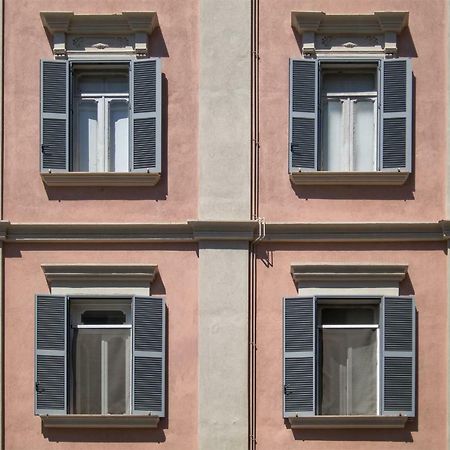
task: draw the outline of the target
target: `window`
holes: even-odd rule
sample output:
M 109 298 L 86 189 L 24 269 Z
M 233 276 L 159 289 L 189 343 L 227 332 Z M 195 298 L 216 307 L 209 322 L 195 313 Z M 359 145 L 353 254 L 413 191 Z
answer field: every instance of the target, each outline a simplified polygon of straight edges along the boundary
M 75 172 L 73 173 L 117 173 L 140 172 L 155 174 L 161 173 L 161 82 L 160 61 L 156 59 L 141 59 L 128 62 L 70 61 L 41 61 L 41 172 L 47 173 Z
M 321 416 L 404 416 L 411 417 L 415 415 L 415 310 L 413 297 L 366 297 L 317 296 L 313 297 L 296 297 L 284 299 L 284 417 Z
M 373 177 L 371 173 L 381 172 L 393 174 L 399 173 L 399 184 L 403 183 L 411 169 L 411 131 L 412 77 L 410 60 L 405 58 L 372 60 L 360 58 L 351 60 L 323 58 L 291 60 L 290 69 L 290 123 L 289 146 L 289 167 L 292 180 L 301 182 L 302 173 L 315 172 L 326 173 L 363 173 Z
M 76 415 L 80 414 L 99 415 L 147 415 L 163 417 L 165 413 L 165 303 L 161 297 L 85 297 L 50 295 L 38 295 L 36 299 L 35 410 L 37 415 Z

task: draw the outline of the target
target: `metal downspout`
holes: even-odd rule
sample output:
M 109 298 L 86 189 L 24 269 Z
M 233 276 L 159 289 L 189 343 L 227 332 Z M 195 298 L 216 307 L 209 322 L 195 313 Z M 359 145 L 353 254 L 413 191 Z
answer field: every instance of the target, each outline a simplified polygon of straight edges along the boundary
M 250 244 L 249 261 L 249 369 L 248 397 L 249 395 L 249 435 L 248 448 L 251 450 L 256 450 L 256 350 L 257 352 L 256 341 L 257 269 L 257 257 L 256 253 L 257 245 L 262 239 L 264 235 L 263 229 L 265 226 L 259 217 L 259 0 L 251 0 L 251 144 L 251 220 L 259 220 L 258 237 Z

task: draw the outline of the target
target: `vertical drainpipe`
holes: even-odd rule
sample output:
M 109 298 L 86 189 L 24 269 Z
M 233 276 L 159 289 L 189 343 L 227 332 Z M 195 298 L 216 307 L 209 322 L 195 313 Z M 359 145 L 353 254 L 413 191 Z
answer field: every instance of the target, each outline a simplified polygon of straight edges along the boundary
M 0 220 L 4 219 L 3 205 L 4 179 L 3 175 L 4 161 L 4 100 L 3 102 L 4 94 L 4 10 L 5 0 L 0 0 L 0 28 L 1 26 L 0 37 L 1 41 L 0 48 L 0 100 Z M 4 242 L 0 240 L 0 259 L 1 263 L 0 270 L 0 448 L 5 449 L 4 422 L 4 291 Z
M 254 220 L 258 219 L 259 213 L 259 0 L 252 0 L 251 3 L 251 144 L 251 219 Z M 256 338 L 256 314 L 257 292 L 257 262 L 256 251 L 257 241 L 250 243 L 249 262 L 249 357 L 249 381 L 248 385 L 249 407 L 249 450 L 256 450 Z

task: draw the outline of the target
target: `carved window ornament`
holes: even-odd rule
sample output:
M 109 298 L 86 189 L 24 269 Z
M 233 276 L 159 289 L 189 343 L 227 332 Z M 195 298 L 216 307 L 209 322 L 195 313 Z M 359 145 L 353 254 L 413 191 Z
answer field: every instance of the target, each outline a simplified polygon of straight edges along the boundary
M 56 59 L 113 57 L 138 58 L 144 58 L 148 56 L 148 38 L 158 25 L 157 12 L 124 12 L 116 14 L 76 14 L 72 12 L 41 12 L 41 18 L 43 25 L 53 37 L 53 53 Z
M 333 15 L 322 12 L 292 12 L 292 26 L 302 37 L 302 55 L 313 57 L 321 55 L 341 55 L 345 56 L 362 54 L 366 55 L 370 54 L 388 56 L 395 56 L 397 52 L 397 36 L 408 24 L 408 12 L 375 12 L 371 14 L 339 15 Z

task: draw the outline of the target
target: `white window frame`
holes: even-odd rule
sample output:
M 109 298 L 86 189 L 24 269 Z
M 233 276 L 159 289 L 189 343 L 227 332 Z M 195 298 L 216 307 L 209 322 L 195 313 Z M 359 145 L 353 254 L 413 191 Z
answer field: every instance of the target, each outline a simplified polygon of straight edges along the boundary
M 381 417 L 381 403 L 382 399 L 381 390 L 381 372 L 382 368 L 381 359 L 381 339 L 380 332 L 381 304 L 381 296 L 376 295 L 358 294 L 346 295 L 348 294 L 336 295 L 319 294 L 315 296 L 317 300 L 315 307 L 315 320 L 316 334 L 314 355 L 316 360 L 315 369 L 316 376 L 315 381 L 316 388 L 315 391 L 316 413 L 315 417 L 326 417 L 326 415 L 322 415 L 320 410 L 321 382 L 321 376 L 322 376 L 319 356 L 321 351 L 321 342 L 319 330 L 322 329 L 377 329 L 377 343 L 376 350 L 377 354 L 376 363 L 376 391 L 377 397 L 376 406 L 376 415 Z M 339 325 L 322 325 L 321 310 L 323 306 L 335 308 L 350 307 L 358 308 L 372 306 L 376 313 L 377 324 Z M 339 417 L 357 417 L 357 415 L 343 415 Z
M 89 102 L 95 102 L 97 106 L 97 130 L 95 156 L 95 170 L 88 170 L 89 173 L 111 173 L 110 167 L 111 161 L 111 151 L 110 147 L 111 141 L 110 132 L 111 118 L 110 114 L 111 108 L 113 102 L 127 102 L 128 112 L 128 165 L 127 172 L 130 172 L 130 129 L 131 125 L 130 120 L 130 61 L 117 61 L 112 65 L 101 65 L 98 63 L 92 63 L 92 68 L 82 70 L 86 62 L 81 63 L 76 61 L 71 61 L 70 75 L 71 79 L 70 101 L 72 113 L 69 122 L 71 137 L 70 154 L 70 172 L 80 172 L 80 154 L 78 137 L 79 125 L 79 112 L 82 106 Z M 128 92 L 120 93 L 78 93 L 78 89 L 79 78 L 92 74 L 92 76 L 109 77 L 124 75 L 127 66 Z M 116 70 L 123 67 L 122 71 Z
M 127 380 L 128 386 L 129 402 L 127 410 L 123 415 L 131 415 L 132 381 L 132 354 L 133 344 L 132 307 L 132 302 L 131 298 L 126 298 L 110 296 L 70 296 L 70 302 L 69 311 L 70 321 L 68 366 L 69 382 L 69 396 L 70 414 L 75 415 L 80 415 L 74 411 L 75 402 L 74 397 L 73 375 L 75 367 L 72 355 L 72 350 L 75 329 L 93 330 L 110 329 L 130 329 L 128 345 L 126 349 L 129 367 Z M 125 324 L 109 325 L 86 325 L 81 323 L 81 317 L 83 312 L 91 310 L 109 310 L 112 308 L 122 311 L 125 315 Z M 107 379 L 104 341 L 102 341 L 101 356 L 102 360 L 101 367 L 101 415 L 109 416 L 107 404 Z
M 341 126 L 342 134 L 341 145 L 342 147 L 341 156 L 344 152 L 348 168 L 339 172 L 359 173 L 354 167 L 353 154 L 354 132 L 354 121 L 353 106 L 356 99 L 362 98 L 373 102 L 374 114 L 374 126 L 373 130 L 374 142 L 374 166 L 371 172 L 380 172 L 380 143 L 378 138 L 380 117 L 380 58 L 349 58 L 344 56 L 339 58 L 328 58 L 326 57 L 318 58 L 319 64 L 318 108 L 319 110 L 318 127 L 319 131 L 319 152 L 320 164 L 317 171 L 322 172 L 334 172 L 324 168 L 325 149 L 324 148 L 324 130 L 325 116 L 323 113 L 325 110 L 325 103 L 331 101 L 339 101 L 344 102 L 342 110 L 342 121 Z M 376 90 L 364 92 L 356 92 L 346 91 L 335 93 L 324 93 L 322 89 L 324 72 L 329 72 L 336 67 L 344 72 L 353 73 L 363 73 L 371 69 L 374 73 Z

